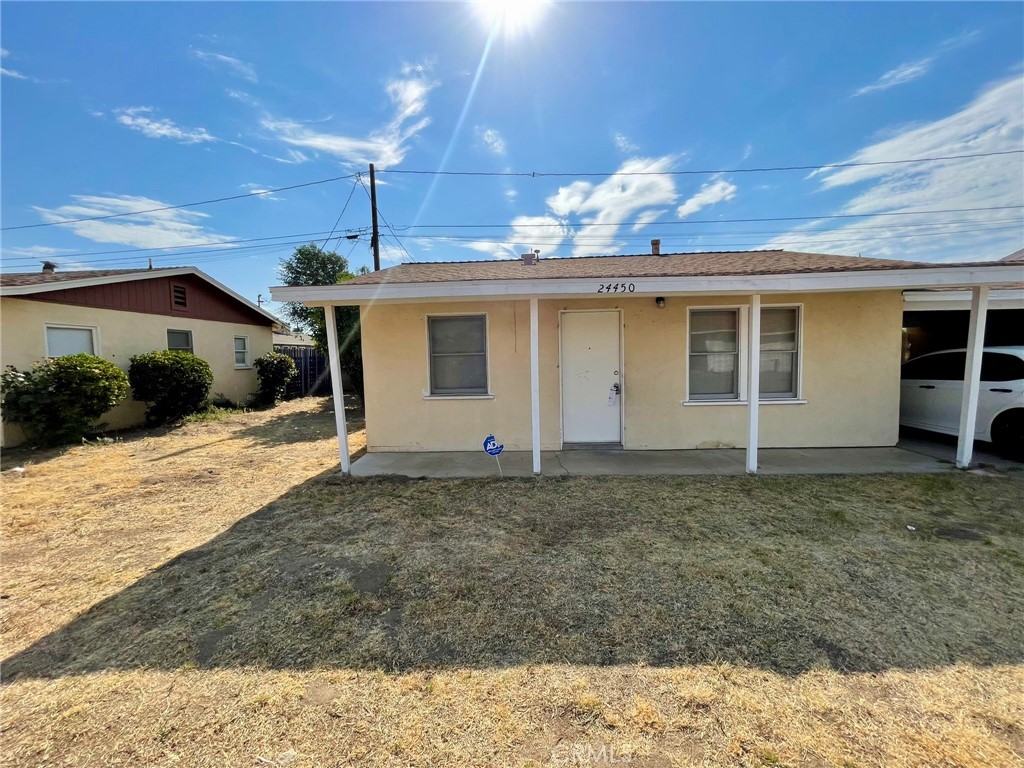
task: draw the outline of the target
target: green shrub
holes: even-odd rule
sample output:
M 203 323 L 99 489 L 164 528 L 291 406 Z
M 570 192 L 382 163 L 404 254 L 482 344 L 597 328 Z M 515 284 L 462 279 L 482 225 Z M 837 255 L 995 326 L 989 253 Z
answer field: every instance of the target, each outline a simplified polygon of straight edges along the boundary
M 259 381 L 258 399 L 261 404 L 270 405 L 284 398 L 287 386 L 297 373 L 295 363 L 290 356 L 272 352 L 261 356 L 254 361 L 254 365 Z
M 147 403 L 146 419 L 150 424 L 162 424 L 176 421 L 190 414 L 203 410 L 213 382 L 212 370 L 207 362 L 191 353 L 180 351 L 158 351 L 133 356 L 130 361 L 128 376 L 135 399 Z
M 22 372 L 10 365 L 0 378 L 4 420 L 21 424 L 27 436 L 38 444 L 50 446 L 78 440 L 103 430 L 97 419 L 128 396 L 128 380 L 124 372 L 114 363 L 90 354 L 81 353 L 50 359 L 36 364 L 31 370 Z

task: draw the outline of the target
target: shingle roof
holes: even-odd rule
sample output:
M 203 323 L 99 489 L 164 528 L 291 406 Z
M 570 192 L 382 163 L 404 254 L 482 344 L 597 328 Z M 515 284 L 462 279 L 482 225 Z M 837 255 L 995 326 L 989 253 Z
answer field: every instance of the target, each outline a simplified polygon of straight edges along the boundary
M 868 258 L 778 250 L 767 251 L 710 252 L 539 259 L 536 264 L 528 266 L 517 260 L 494 260 L 453 262 L 407 263 L 351 279 L 346 285 L 390 283 L 423 283 L 428 282 L 579 278 L 612 280 L 649 277 L 686 277 L 790 274 L 925 268 L 935 268 L 937 264 L 897 260 Z
M 151 269 L 124 269 L 63 271 L 59 270 L 52 273 L 44 273 L 40 271 L 28 273 L 6 273 L 0 274 L 0 284 L 10 286 L 17 286 L 40 285 L 78 280 L 111 277 L 133 274 L 148 274 L 170 269 L 180 269 L 173 267 L 164 267 Z

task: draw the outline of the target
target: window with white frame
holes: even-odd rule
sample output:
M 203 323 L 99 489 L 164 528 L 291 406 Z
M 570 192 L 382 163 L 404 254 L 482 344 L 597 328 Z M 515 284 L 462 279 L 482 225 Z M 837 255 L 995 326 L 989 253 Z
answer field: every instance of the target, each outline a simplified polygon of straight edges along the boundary
M 244 336 L 234 336 L 234 362 L 236 368 L 245 368 L 249 366 L 248 337 Z
M 748 365 L 748 310 L 744 307 L 692 309 L 689 316 L 688 401 L 746 401 L 747 387 L 743 378 Z M 761 400 L 794 400 L 799 398 L 800 338 L 801 319 L 799 306 L 766 306 L 761 309 L 760 360 L 759 392 Z
M 734 400 L 740 397 L 739 367 L 740 357 L 739 330 L 739 309 L 734 309 L 691 310 L 689 328 L 689 400 Z
M 190 353 L 194 353 L 192 332 L 187 330 L 167 330 L 167 349 L 170 351 L 181 351 Z
M 81 353 L 96 354 L 96 327 L 53 325 L 47 324 L 45 328 L 46 340 L 46 353 L 49 358 Z
M 798 397 L 799 311 L 798 307 L 768 307 L 761 310 L 760 361 L 760 372 L 759 387 L 761 399 L 792 399 Z
M 487 368 L 487 332 L 485 315 L 467 315 L 463 316 L 442 316 L 428 317 L 430 394 L 440 396 L 467 395 L 488 395 Z

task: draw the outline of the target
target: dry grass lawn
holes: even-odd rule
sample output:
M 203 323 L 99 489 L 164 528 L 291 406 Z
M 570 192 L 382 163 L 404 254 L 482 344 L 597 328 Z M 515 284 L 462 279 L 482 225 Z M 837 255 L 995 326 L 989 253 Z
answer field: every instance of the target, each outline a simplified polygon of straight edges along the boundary
M 344 480 L 337 476 L 332 414 L 325 400 L 309 400 L 104 446 L 84 446 L 28 464 L 23 477 L 4 474 L 2 764 L 33 766 L 526 766 L 571 765 L 1010 766 L 1024 759 L 1024 480 L 963 474 L 897 477 L 737 478 L 582 478 L 492 481 Z

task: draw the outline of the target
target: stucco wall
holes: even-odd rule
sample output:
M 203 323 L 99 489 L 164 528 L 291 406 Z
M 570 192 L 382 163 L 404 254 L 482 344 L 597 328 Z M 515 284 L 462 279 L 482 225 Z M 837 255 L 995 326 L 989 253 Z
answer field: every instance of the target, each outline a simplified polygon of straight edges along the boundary
M 250 361 L 273 350 L 272 329 L 268 326 L 230 323 L 81 307 L 8 297 L 0 300 L 0 366 L 12 365 L 24 370 L 45 357 L 45 324 L 50 323 L 99 327 L 99 355 L 116 363 L 127 371 L 131 355 L 167 348 L 167 329 L 192 330 L 194 353 L 210 363 L 214 376 L 213 393 L 219 393 L 235 401 L 241 401 L 258 386 L 254 369 L 238 369 L 234 367 L 233 340 L 236 335 L 249 337 Z M 103 417 L 112 429 L 130 426 L 143 422 L 144 405 L 128 399 Z M 4 423 L 4 445 L 16 445 L 23 438 L 17 426 Z
M 436 303 L 378 304 L 362 311 L 368 447 L 372 451 L 479 450 L 482 438 L 492 431 L 509 451 L 530 448 L 529 305 L 526 301 Z M 766 447 L 882 446 L 895 444 L 898 436 L 899 374 L 902 304 L 899 291 L 764 296 L 764 304 L 802 304 L 803 320 L 802 403 L 762 403 L 760 445 Z M 623 314 L 623 374 L 624 448 L 655 449 L 744 446 L 746 441 L 746 408 L 734 405 L 685 405 L 687 306 L 749 304 L 748 297 L 669 297 L 663 310 L 650 298 L 540 301 L 540 336 L 542 449 L 559 449 L 561 438 L 558 311 L 618 307 Z M 491 399 L 429 399 L 428 392 L 427 314 L 487 313 Z

